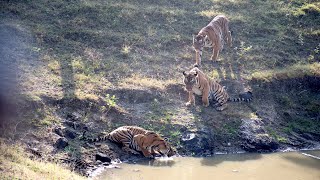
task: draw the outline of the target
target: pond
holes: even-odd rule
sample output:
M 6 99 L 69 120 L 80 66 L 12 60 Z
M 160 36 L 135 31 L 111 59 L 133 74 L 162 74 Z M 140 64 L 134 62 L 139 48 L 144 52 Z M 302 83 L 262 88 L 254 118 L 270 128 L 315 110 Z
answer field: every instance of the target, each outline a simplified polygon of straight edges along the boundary
M 263 154 L 244 153 L 240 154 L 234 154 L 216 155 L 213 157 L 198 158 L 194 157 L 177 157 L 165 159 L 161 158 L 153 160 L 148 160 L 131 164 L 125 163 L 119 164 L 120 168 L 114 169 L 106 169 L 99 175 L 94 178 L 95 179 L 126 180 L 156 180 L 160 179 L 171 180 L 194 180 L 192 179 L 205 180 L 219 179 L 227 180 L 231 179 L 242 180 L 286 180 L 320 180 L 320 150 L 314 151 L 286 152 L 279 153 Z

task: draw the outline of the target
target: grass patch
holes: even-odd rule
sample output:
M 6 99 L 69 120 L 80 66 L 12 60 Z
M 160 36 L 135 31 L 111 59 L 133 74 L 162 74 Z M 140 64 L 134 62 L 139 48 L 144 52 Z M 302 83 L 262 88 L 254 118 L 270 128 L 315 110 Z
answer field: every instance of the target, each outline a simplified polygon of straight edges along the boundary
M 168 85 L 182 84 L 182 71 L 194 64 L 194 51 L 192 47 L 192 34 L 197 32 L 211 21 L 216 14 L 224 14 L 229 18 L 233 41 L 233 48 L 225 47 L 221 52 L 219 61 L 213 65 L 208 59 L 213 51 L 205 49 L 203 55 L 203 69 L 210 77 L 220 80 L 237 80 L 246 86 L 247 80 L 270 81 L 310 76 L 320 76 L 319 52 L 319 15 L 319 3 L 302 0 L 294 0 L 289 2 L 281 0 L 243 0 L 239 1 L 231 0 L 180 0 L 146 1 L 140 0 L 130 1 L 108 0 L 110 1 L 93 0 L 89 1 L 83 0 L 66 1 L 60 0 L 51 0 L 35 1 L 0 1 L 1 8 L 0 13 L 4 15 L 0 22 L 9 23 L 15 23 L 26 28 L 35 40 L 29 44 L 31 51 L 38 54 L 40 58 L 29 63 L 29 58 L 18 66 L 27 74 L 21 77 L 22 92 L 35 101 L 40 101 L 47 97 L 55 99 L 70 99 L 91 100 L 95 102 L 102 100 L 105 105 L 100 107 L 99 111 L 107 113 L 109 108 L 118 103 L 112 96 L 106 97 L 105 92 L 110 89 L 117 90 L 121 88 L 145 90 L 152 89 L 168 97 L 166 93 Z M 287 110 L 292 107 L 289 114 L 303 111 L 301 116 L 293 117 L 295 123 L 285 126 L 286 130 L 312 130 L 305 127 L 305 121 L 301 120 L 302 116 L 314 118 L 319 106 L 315 103 L 297 103 L 294 99 L 297 95 L 279 88 L 275 88 L 272 93 L 258 94 L 261 98 L 266 94 L 276 98 L 277 111 L 281 116 L 282 109 Z M 239 128 L 239 121 L 224 124 L 226 119 L 239 119 L 243 117 L 254 118 L 249 108 L 242 110 L 237 109 L 211 113 L 202 107 L 193 113 L 195 118 L 190 118 L 190 124 L 196 123 L 207 123 L 201 120 L 210 115 L 215 122 L 219 133 L 223 139 L 236 139 Z M 165 132 L 176 114 L 180 116 L 187 116 L 181 110 L 181 97 L 174 98 L 170 96 L 172 104 L 168 107 L 158 102 L 150 102 L 150 112 L 145 112 L 144 118 L 139 125 Z M 44 127 L 55 122 L 55 109 L 51 109 L 45 106 L 29 110 L 24 119 Z M 175 130 L 166 134 L 175 140 L 179 135 Z M 257 105 L 256 109 L 261 109 L 265 103 L 260 98 L 261 102 L 251 102 Z M 162 124 L 158 127 L 154 127 L 154 123 L 158 121 Z M 85 121 L 92 121 L 89 117 Z
M 280 80 L 287 79 L 302 78 L 307 76 L 314 77 L 320 77 L 320 63 L 316 63 L 301 65 L 296 65 L 289 67 L 285 69 L 272 70 L 266 71 L 254 72 L 251 76 L 253 80 L 258 80 L 263 81 L 270 82 L 274 80 Z
M 315 17 L 320 15 L 320 4 L 318 1 L 317 3 L 315 2 L 316 3 L 305 4 L 298 8 L 292 13 L 296 16 L 301 16 L 310 15 Z
M 44 162 L 29 159 L 27 154 L 22 150 L 22 148 L 17 145 L 9 145 L 5 143 L 1 139 L 0 146 L 0 165 L 1 173 L 0 178 L 3 179 L 86 179 L 82 177 L 69 170 L 65 169 L 65 167 L 60 166 L 54 163 Z
M 287 138 L 283 137 L 279 135 L 278 134 L 276 131 L 269 127 L 267 128 L 266 128 L 271 137 L 272 137 L 276 140 L 281 143 L 285 143 L 288 142 Z
M 133 74 L 132 76 L 124 79 L 119 83 L 119 85 L 126 88 L 131 87 L 150 88 L 155 88 L 161 90 L 165 90 L 166 86 L 170 85 L 171 84 L 175 84 L 177 83 L 176 80 L 157 80 L 159 79 L 145 77 L 138 74 Z
M 302 117 L 296 116 L 298 117 L 295 117 L 289 122 L 288 123 L 284 129 L 284 131 L 289 132 L 289 133 L 295 131 L 293 132 L 306 133 L 313 133 L 319 135 L 320 135 L 320 130 L 319 120 L 314 119 L 312 118 L 308 118 Z

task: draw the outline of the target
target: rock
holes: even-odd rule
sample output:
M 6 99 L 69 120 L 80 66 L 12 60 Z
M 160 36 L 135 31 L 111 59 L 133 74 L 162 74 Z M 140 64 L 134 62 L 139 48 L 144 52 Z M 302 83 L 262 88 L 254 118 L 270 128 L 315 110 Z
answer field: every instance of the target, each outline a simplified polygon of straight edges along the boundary
M 309 133 L 303 133 L 301 136 L 306 139 L 309 140 L 314 140 L 314 137 Z
M 76 138 L 77 137 L 77 133 L 71 130 L 66 128 L 64 133 L 65 135 L 65 137 L 72 139 Z
M 28 148 L 27 150 L 34 155 L 39 156 L 37 157 L 42 157 L 42 154 L 38 148 Z
M 67 145 L 68 147 L 68 140 L 67 139 L 62 137 L 63 138 L 60 138 L 56 141 L 55 146 L 55 147 L 59 149 L 64 149 Z
M 201 156 L 205 155 L 208 156 L 208 154 L 212 154 L 213 152 L 213 135 L 201 131 L 193 132 L 187 131 L 183 133 L 181 139 L 181 144 L 183 148 L 185 151 L 190 152 L 196 156 Z
M 59 136 L 64 137 L 63 132 L 61 128 L 62 127 L 56 127 L 55 129 L 54 127 L 54 132 L 59 135 Z
M 263 126 L 263 122 L 258 119 L 242 119 L 242 124 L 240 128 L 241 130 L 241 137 L 244 141 L 245 142 L 241 145 L 244 150 L 251 152 L 271 152 L 279 148 L 279 145 L 277 141 L 272 137 L 267 134 L 266 131 Z
M 64 122 L 64 124 L 66 124 L 68 126 L 73 128 L 76 129 L 76 123 L 72 121 L 66 120 L 62 122 Z
M 67 114 L 66 119 L 67 117 L 67 120 L 73 121 L 77 121 L 81 119 L 83 117 L 81 113 L 77 112 L 73 112 L 72 114 Z
M 101 164 L 104 166 L 109 166 L 111 164 L 109 162 L 105 162 Z
M 187 127 L 183 126 L 180 128 L 180 132 L 184 132 L 187 131 Z
M 27 143 L 30 147 L 37 146 L 41 143 L 37 140 L 31 140 L 30 142 L 30 139 Z
M 101 153 L 97 153 L 95 156 L 96 161 L 98 161 L 98 160 L 102 162 L 106 162 L 110 163 L 111 161 L 112 160 L 108 157 L 107 156 L 106 154 Z

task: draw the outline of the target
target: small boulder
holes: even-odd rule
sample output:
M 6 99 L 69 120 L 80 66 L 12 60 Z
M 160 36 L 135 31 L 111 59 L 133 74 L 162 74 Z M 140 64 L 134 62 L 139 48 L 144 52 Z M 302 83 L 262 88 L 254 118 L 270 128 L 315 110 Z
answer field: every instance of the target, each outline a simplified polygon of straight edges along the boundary
M 207 132 L 201 131 L 191 132 L 187 131 L 183 133 L 180 141 L 183 148 L 184 149 L 188 152 L 189 152 L 196 156 L 207 156 L 207 155 L 212 153 L 213 151 L 214 144 L 213 141 L 213 135 Z
M 54 127 L 54 132 L 59 135 L 59 136 L 64 137 L 63 132 L 61 128 L 62 127 L 56 127 L 55 129 Z
M 58 139 L 55 144 L 55 147 L 59 149 L 64 149 L 67 145 L 68 147 L 68 140 L 65 138 L 62 137 Z
M 77 137 L 77 133 L 76 132 L 66 128 L 64 133 L 65 135 L 65 137 L 72 139 L 76 138 Z
M 111 159 L 105 154 L 101 153 L 97 153 L 95 156 L 96 161 L 98 161 L 98 160 L 102 162 L 106 162 L 110 163 L 111 161 Z
M 252 152 L 270 152 L 274 151 L 279 148 L 279 143 L 272 137 L 268 135 L 266 130 L 265 130 L 263 122 L 259 119 L 242 119 L 242 124 L 240 128 L 241 130 L 241 137 L 244 141 L 244 143 L 242 143 L 242 148 L 247 151 Z

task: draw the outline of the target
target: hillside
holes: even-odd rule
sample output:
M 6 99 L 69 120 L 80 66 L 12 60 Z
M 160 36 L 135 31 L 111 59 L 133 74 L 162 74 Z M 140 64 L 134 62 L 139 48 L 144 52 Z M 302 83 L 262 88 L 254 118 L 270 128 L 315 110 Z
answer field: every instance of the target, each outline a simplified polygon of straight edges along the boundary
M 7 0 L 0 2 L 0 34 L 1 104 L 3 117 L 14 115 L 10 121 L 2 117 L 0 135 L 9 144 L 18 142 L 29 148 L 37 148 L 42 154 L 67 158 L 82 158 L 92 162 L 91 151 L 80 138 L 84 129 L 89 129 L 88 135 L 93 137 L 103 132 L 109 132 L 116 127 L 123 125 L 137 125 L 160 133 L 169 138 L 180 154 L 202 156 L 222 152 L 254 151 L 265 152 L 290 148 L 297 149 L 318 147 L 320 139 L 320 3 L 312 0 L 272 0 L 268 1 L 258 0 L 178 0 L 174 1 L 136 0 L 127 1 L 75 0 L 64 1 L 60 0 L 27 1 Z M 186 107 L 187 93 L 184 89 L 182 71 L 190 69 L 194 63 L 194 51 L 192 47 L 192 34 L 196 33 L 218 14 L 224 14 L 229 18 L 233 41 L 233 48 L 225 47 L 219 56 L 219 62 L 210 62 L 211 49 L 205 49 L 201 68 L 207 74 L 221 83 L 233 97 L 245 90 L 252 90 L 254 97 L 253 103 L 230 103 L 226 110 L 219 112 L 212 107 L 204 108 L 198 100 L 195 107 Z M 72 131 L 77 138 L 68 138 L 70 144 L 62 150 L 55 150 L 54 145 L 59 136 L 55 133 L 57 128 Z M 80 129 L 70 126 L 70 122 L 79 125 Z M 189 141 L 190 134 L 194 134 L 196 139 Z

